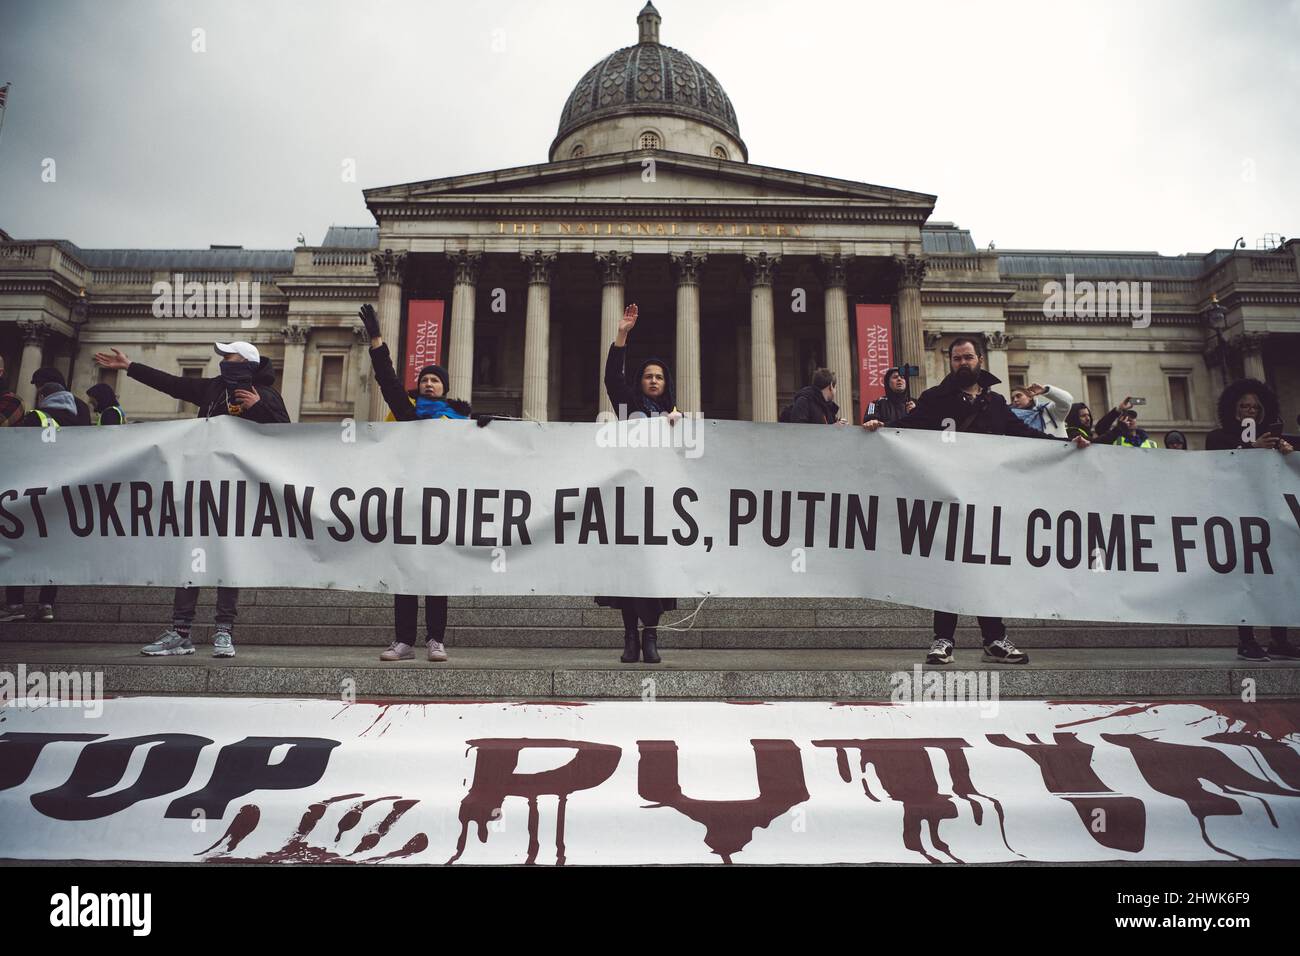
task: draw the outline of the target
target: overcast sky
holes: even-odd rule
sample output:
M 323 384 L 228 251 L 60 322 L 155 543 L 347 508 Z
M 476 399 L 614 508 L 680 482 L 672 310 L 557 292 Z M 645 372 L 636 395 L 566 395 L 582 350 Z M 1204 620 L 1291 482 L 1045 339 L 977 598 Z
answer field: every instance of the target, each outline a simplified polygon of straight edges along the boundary
M 933 218 L 969 227 L 980 247 L 1200 252 L 1273 233 L 1300 235 L 1300 0 L 1145 0 L 1066 2 L 868 2 L 837 0 L 655 0 L 663 18 L 661 40 L 694 56 L 718 78 L 732 99 L 753 163 L 937 194 Z M 445 0 L 370 2 L 326 0 L 0 0 L 0 84 L 13 83 L 0 137 L 0 227 L 21 238 L 66 238 L 84 247 L 292 247 L 299 232 L 317 244 L 330 224 L 373 225 L 361 189 L 545 161 L 565 99 L 584 72 L 609 52 L 637 41 L 635 18 L 645 0 Z M 356 160 L 356 182 L 343 182 L 342 163 Z M 41 181 L 45 159 L 54 159 L 55 182 Z M 194 29 L 205 30 L 206 52 L 194 52 Z

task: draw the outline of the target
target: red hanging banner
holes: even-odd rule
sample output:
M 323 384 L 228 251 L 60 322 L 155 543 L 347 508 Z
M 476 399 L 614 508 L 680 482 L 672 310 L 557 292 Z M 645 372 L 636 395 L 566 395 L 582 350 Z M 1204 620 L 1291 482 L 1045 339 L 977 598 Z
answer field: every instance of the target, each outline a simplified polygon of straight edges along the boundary
M 859 361 L 860 404 L 857 421 L 862 422 L 868 404 L 885 394 L 882 381 L 885 370 L 894 365 L 892 342 L 892 313 L 889 304 L 856 304 L 856 324 Z
M 419 370 L 431 364 L 441 364 L 445 300 L 413 300 L 408 302 L 404 387 L 409 391 L 416 387 Z

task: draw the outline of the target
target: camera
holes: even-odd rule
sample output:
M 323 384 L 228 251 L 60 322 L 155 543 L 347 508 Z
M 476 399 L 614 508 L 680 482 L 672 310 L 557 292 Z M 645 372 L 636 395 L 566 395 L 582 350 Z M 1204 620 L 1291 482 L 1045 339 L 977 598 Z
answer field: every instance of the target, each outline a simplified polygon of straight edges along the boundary
M 905 378 L 913 378 L 919 376 L 919 367 L 912 365 L 904 365 L 899 367 L 899 373 Z

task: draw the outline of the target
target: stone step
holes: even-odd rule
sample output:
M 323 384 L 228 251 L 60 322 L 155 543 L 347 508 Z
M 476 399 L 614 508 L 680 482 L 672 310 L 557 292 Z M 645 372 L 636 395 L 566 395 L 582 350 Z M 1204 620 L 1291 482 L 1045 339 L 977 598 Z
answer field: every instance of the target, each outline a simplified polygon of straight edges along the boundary
M 455 650 L 448 664 L 431 664 L 422 660 L 382 665 L 374 653 L 355 649 L 242 647 L 234 660 L 214 660 L 205 649 L 189 657 L 150 659 L 113 644 L 0 644 L 0 669 L 13 673 L 22 661 L 28 671 L 86 671 L 103 673 L 106 694 L 239 695 L 380 699 L 703 699 L 783 700 L 816 699 L 850 701 L 889 700 L 899 674 L 911 675 L 920 658 L 916 650 L 821 650 L 792 655 L 769 649 L 738 651 L 703 649 L 670 649 L 663 665 L 620 665 L 614 649 L 463 648 Z M 1116 649 L 1104 655 L 1060 648 L 1037 651 L 1030 665 L 1012 667 L 981 664 L 978 650 L 959 651 L 954 665 L 941 671 L 997 671 L 997 699 L 1095 699 L 1240 697 L 1244 681 L 1251 680 L 1258 696 L 1300 696 L 1300 662 L 1246 665 L 1219 649 Z
M 759 649 L 845 648 L 926 648 L 933 637 L 930 626 L 822 627 L 725 627 L 695 626 L 687 630 L 660 630 L 661 645 L 668 647 Z M 1204 628 L 1092 625 L 1072 627 L 1040 622 L 1008 622 L 1012 639 L 1024 647 L 1095 648 L 1122 647 L 1145 648 L 1236 647 L 1236 634 L 1233 628 Z M 459 647 L 542 648 L 597 648 L 621 646 L 621 624 L 617 615 L 579 626 L 537 626 L 492 622 L 508 612 L 486 612 L 481 626 L 461 626 L 462 614 L 453 612 L 447 634 L 447 645 Z M 393 638 L 391 617 L 368 623 L 313 623 L 311 614 L 289 619 L 292 623 L 264 624 L 248 623 L 254 608 L 242 609 L 235 628 L 236 643 L 242 646 L 297 647 L 310 646 L 385 647 Z M 169 608 L 160 608 L 157 614 L 134 621 L 12 623 L 0 625 L 0 645 L 13 642 L 126 644 L 139 645 L 153 639 L 167 625 Z M 959 647 L 977 647 L 981 638 L 972 618 L 955 636 Z M 197 644 L 210 641 L 213 628 L 209 620 L 195 625 L 192 635 Z

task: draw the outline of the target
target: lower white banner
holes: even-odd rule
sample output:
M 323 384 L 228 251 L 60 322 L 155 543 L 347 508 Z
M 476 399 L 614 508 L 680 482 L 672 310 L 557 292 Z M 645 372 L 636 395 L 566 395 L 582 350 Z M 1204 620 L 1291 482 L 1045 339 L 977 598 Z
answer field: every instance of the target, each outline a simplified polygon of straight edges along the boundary
M 654 702 L 373 704 L 299 700 L 137 699 L 86 700 L 75 706 L 0 707 L 0 858 L 212 862 L 506 864 L 794 863 L 1229 860 L 1300 859 L 1300 703 L 1004 702 L 991 706 L 795 703 L 751 704 Z
M 1170 452 L 984 436 L 682 419 L 594 423 L 460 422 L 263 426 L 221 417 L 110 428 L 0 429 L 0 583 L 149 585 L 326 588 L 416 594 L 865 597 L 961 613 L 1124 622 L 1300 625 L 1300 456 L 1258 452 Z

